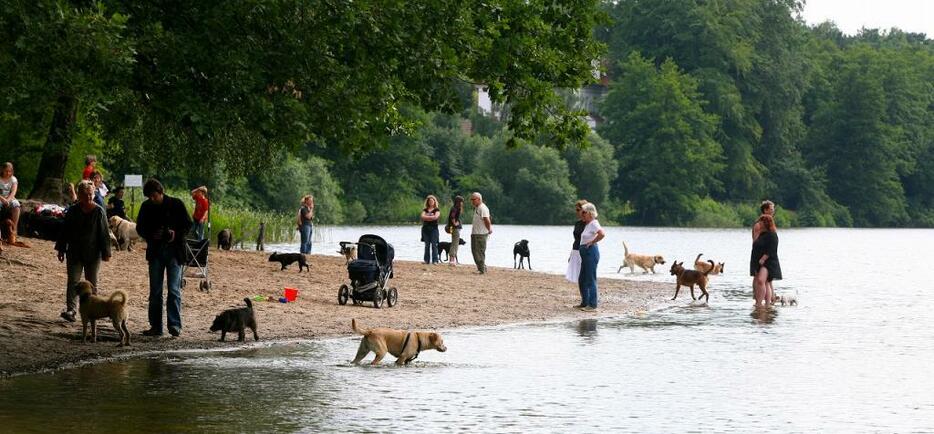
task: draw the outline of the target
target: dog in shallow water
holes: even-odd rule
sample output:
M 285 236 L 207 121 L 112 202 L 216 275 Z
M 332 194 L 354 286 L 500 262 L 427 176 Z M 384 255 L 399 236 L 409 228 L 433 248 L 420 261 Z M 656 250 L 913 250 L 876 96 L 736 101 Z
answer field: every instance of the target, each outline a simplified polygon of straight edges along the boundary
M 268 262 L 280 262 L 281 266 L 280 271 L 287 269 L 285 268 L 295 262 L 299 262 L 299 272 L 301 272 L 303 267 L 308 271 L 310 271 L 310 267 L 307 262 L 305 255 L 300 253 L 289 253 L 279 254 L 275 252 L 269 257 Z
M 254 341 L 258 341 L 257 324 L 251 300 L 245 297 L 246 308 L 229 309 L 216 316 L 210 328 L 211 332 L 221 331 L 221 336 L 220 341 L 225 342 L 226 332 L 238 332 L 238 341 L 242 342 L 245 341 L 245 329 L 250 328 L 254 337 Z
M 442 352 L 447 351 L 441 336 L 437 332 L 415 331 L 406 331 L 384 328 L 366 329 L 358 326 L 355 319 L 352 319 L 352 329 L 358 334 L 363 335 L 355 358 L 352 363 L 357 364 L 371 351 L 376 354 L 375 359 L 369 364 L 377 366 L 387 353 L 397 357 L 395 364 L 399 366 L 405 365 L 417 358 L 421 351 L 433 349 Z
M 231 249 L 233 242 L 232 233 L 230 229 L 225 229 L 218 232 L 218 240 L 217 245 L 218 249 L 229 250 Z
M 627 244 L 623 241 L 624 249 L 624 262 L 618 269 L 618 274 L 623 268 L 627 267 L 630 268 L 630 272 L 634 274 L 634 268 L 637 266 L 643 269 L 644 273 L 648 273 L 650 271 L 655 275 L 654 265 L 659 264 L 665 264 L 665 259 L 660 255 L 643 255 L 629 252 Z
M 441 252 L 444 254 L 444 258 L 442 260 L 448 263 L 450 259 L 449 257 L 451 245 L 451 242 L 441 241 L 443 242 L 439 242 L 439 256 Z M 466 245 L 464 239 L 460 238 L 458 245 Z
M 795 295 L 789 294 L 777 295 L 777 294 L 773 296 L 772 304 L 779 303 L 783 306 L 789 305 L 789 306 L 793 305 L 797 307 L 798 303 Z
M 695 284 L 699 287 L 702 293 L 701 298 L 705 298 L 709 303 L 709 294 L 706 289 L 708 282 L 709 269 L 706 273 L 693 270 L 688 270 L 683 267 L 683 261 L 679 264 L 676 260 L 670 268 L 671 275 L 677 276 L 676 287 L 676 291 L 672 300 L 675 300 L 682 285 L 690 287 L 692 299 L 697 300 L 694 293 L 694 288 Z M 713 267 L 714 261 L 708 261 Z
M 697 254 L 694 264 L 694 268 L 696 271 L 707 272 L 709 271 L 709 275 L 718 275 L 724 272 L 725 261 L 712 266 L 707 262 L 699 260 L 704 253 Z
M 79 297 L 79 309 L 82 325 L 82 338 L 84 342 L 88 341 L 87 329 L 89 324 L 91 329 L 91 341 L 96 343 L 97 333 L 96 320 L 109 317 L 120 338 L 120 346 L 130 346 L 130 334 L 127 327 L 127 294 L 123 291 L 115 291 L 107 298 L 93 294 L 93 285 L 87 281 L 79 281 L 76 285 L 76 291 Z
M 530 251 L 528 245 L 529 241 L 524 239 L 514 244 L 513 255 L 514 253 L 514 269 L 524 269 L 523 261 L 528 259 L 529 270 L 532 270 L 531 266 L 530 257 Z M 518 265 L 516 264 L 516 260 L 517 256 L 519 260 Z

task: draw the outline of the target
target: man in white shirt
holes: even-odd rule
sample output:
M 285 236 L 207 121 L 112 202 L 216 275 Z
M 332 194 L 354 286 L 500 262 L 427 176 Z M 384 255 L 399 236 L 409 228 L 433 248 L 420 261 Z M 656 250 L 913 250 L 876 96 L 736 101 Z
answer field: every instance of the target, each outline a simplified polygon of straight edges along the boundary
M 485 252 L 487 244 L 487 237 L 492 234 L 492 225 L 490 217 L 490 212 L 487 206 L 483 203 L 482 196 L 479 192 L 473 192 L 471 196 L 470 200 L 474 208 L 471 239 L 471 250 L 475 263 L 480 274 L 486 274 L 485 256 Z

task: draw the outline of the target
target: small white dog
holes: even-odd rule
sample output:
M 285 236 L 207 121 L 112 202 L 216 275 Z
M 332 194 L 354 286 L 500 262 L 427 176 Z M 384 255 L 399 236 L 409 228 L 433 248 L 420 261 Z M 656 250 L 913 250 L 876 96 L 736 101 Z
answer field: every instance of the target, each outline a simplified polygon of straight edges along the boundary
M 796 297 L 796 295 L 788 294 L 781 295 L 773 295 L 773 303 L 780 303 L 782 306 L 791 305 L 797 306 L 798 304 Z

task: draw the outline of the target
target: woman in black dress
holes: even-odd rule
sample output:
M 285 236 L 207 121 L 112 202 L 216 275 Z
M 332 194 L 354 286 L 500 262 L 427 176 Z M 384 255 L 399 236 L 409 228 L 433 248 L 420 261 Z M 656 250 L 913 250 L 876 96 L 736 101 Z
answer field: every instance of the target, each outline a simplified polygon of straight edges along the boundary
M 781 269 L 777 252 L 778 243 L 777 228 L 771 215 L 765 214 L 759 217 L 759 221 L 762 231 L 753 243 L 750 264 L 750 275 L 754 277 L 753 284 L 755 302 L 757 307 L 770 304 L 773 297 L 770 290 L 769 282 L 782 279 Z

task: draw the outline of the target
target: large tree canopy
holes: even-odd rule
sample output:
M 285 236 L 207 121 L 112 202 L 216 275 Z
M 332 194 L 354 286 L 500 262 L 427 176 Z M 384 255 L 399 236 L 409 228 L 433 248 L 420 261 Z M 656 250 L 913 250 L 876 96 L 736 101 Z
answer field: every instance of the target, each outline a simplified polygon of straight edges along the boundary
M 123 146 L 125 155 L 140 157 L 156 172 L 179 166 L 205 171 L 215 164 L 232 173 L 242 173 L 308 141 L 319 141 L 351 153 L 385 144 L 388 137 L 411 130 L 413 122 L 400 108 L 407 103 L 443 111 L 461 110 L 456 85 L 466 83 L 488 85 L 492 101 L 510 106 L 508 124 L 515 138 L 528 139 L 544 133 L 557 145 L 583 142 L 587 129 L 581 118 L 565 107 L 553 89 L 560 87 L 577 88 L 592 78 L 592 65 L 601 52 L 592 31 L 598 17 L 597 0 L 547 1 L 306 1 L 177 2 L 173 1 L 127 2 L 109 1 L 19 0 L 0 6 L 0 75 L 3 79 L 0 116 L 14 118 L 36 112 L 36 120 L 50 125 L 39 176 L 61 177 L 76 117 L 83 116 L 107 138 Z

